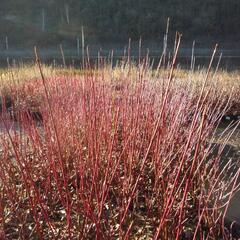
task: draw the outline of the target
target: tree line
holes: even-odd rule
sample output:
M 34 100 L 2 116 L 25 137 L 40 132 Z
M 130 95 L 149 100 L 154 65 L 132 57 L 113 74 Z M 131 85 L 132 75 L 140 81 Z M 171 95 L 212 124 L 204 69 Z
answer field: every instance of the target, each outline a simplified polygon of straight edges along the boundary
M 188 37 L 201 36 L 207 37 L 209 36 L 224 39 L 239 36 L 240 8 L 240 0 L 204 0 L 200 1 L 186 0 L 123 0 L 119 1 L 115 0 L 50 0 L 23 0 L 19 1 L 13 0 L 1 0 L 0 16 L 0 21 L 4 20 L 3 16 L 17 16 L 18 22 L 11 27 L 16 27 L 21 25 L 21 29 L 30 26 L 39 29 L 38 33 L 30 37 L 36 38 L 43 34 L 41 31 L 46 31 L 45 36 L 56 39 L 69 36 L 73 38 L 77 35 L 81 35 L 81 26 L 84 26 L 86 36 L 92 39 L 102 41 L 119 42 L 125 40 L 129 37 L 136 41 L 140 36 L 146 39 L 160 39 L 165 31 L 166 21 L 170 16 L 172 32 L 178 30 Z M 7 25 L 4 31 L 8 32 Z

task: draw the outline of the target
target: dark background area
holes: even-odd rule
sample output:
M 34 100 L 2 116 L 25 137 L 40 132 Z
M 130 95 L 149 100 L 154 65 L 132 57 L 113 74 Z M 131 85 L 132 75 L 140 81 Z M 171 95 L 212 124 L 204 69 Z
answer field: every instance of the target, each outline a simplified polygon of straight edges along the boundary
M 177 30 L 183 33 L 186 40 L 198 39 L 209 41 L 231 42 L 236 44 L 236 40 L 240 40 L 240 0 L 206 0 L 202 1 L 184 0 L 123 0 L 119 1 L 115 0 L 71 0 L 67 1 L 59 0 L 0 0 L 0 33 L 2 41 L 6 35 L 9 40 L 9 45 L 16 46 L 30 46 L 33 44 L 39 44 L 47 46 L 61 42 L 75 40 L 77 36 L 81 36 L 81 26 L 84 26 L 86 38 L 93 42 L 108 43 L 115 43 L 126 42 L 130 36 L 133 40 L 138 40 L 140 36 L 146 40 L 161 41 L 165 31 L 167 18 L 170 17 L 171 21 L 170 26 L 170 32 L 174 32 Z M 42 20 L 43 11 L 45 16 L 45 26 L 43 31 Z
M 224 52 L 224 56 L 234 56 L 238 62 L 240 54 L 240 0 L 204 0 L 200 1 L 186 0 L 85 0 L 0 0 L 0 57 L 4 58 L 8 56 L 13 57 L 26 56 L 33 57 L 33 48 L 36 44 L 41 50 L 42 54 L 50 57 L 61 56 L 59 49 L 61 43 L 67 56 L 72 56 L 77 55 L 77 39 L 79 39 L 80 50 L 81 48 L 81 37 L 82 25 L 84 29 L 85 42 L 96 56 L 97 49 L 116 49 L 118 55 L 122 55 L 122 50 L 128 43 L 128 39 L 131 38 L 133 47 L 137 48 L 140 35 L 143 41 L 143 49 L 149 48 L 152 54 L 159 56 L 159 52 L 162 51 L 163 40 L 166 29 L 167 19 L 170 18 L 169 38 L 169 42 L 168 46 L 173 46 L 176 31 L 183 33 L 182 48 L 182 52 L 186 55 L 191 55 L 191 48 L 193 40 L 196 40 L 196 53 L 200 56 L 209 56 L 212 49 L 215 43 L 219 43 L 221 48 Z

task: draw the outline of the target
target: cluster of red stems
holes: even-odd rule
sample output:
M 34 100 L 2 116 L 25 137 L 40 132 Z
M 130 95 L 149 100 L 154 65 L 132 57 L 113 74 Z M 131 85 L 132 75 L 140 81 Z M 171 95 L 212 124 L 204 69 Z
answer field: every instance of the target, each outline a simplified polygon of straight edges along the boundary
M 239 172 L 231 161 L 223 166 L 220 161 L 224 145 L 214 154 L 211 140 L 214 136 L 214 132 L 223 114 L 223 103 L 210 97 L 213 89 L 207 86 L 209 70 L 198 93 L 190 94 L 190 89 L 177 87 L 173 76 L 175 61 L 175 56 L 166 79 L 149 74 L 149 63 L 146 58 L 136 67 L 126 62 L 118 68 L 118 80 L 114 79 L 114 69 L 109 67 L 91 68 L 87 63 L 82 75 L 56 76 L 45 78 L 39 61 L 39 68 L 43 78 L 24 83 L 21 88 L 12 90 L 15 99 L 22 95 L 30 96 L 36 94 L 42 99 L 38 110 L 41 115 L 40 121 L 33 118 L 31 113 L 22 107 L 14 112 L 15 125 L 13 129 L 13 114 L 2 106 L 1 118 L 0 187 L 0 203 L 1 235 L 2 239 L 94 239 L 140 239 L 144 236 L 148 239 L 229 239 L 229 229 L 226 229 L 224 221 L 229 201 L 238 187 L 237 179 Z

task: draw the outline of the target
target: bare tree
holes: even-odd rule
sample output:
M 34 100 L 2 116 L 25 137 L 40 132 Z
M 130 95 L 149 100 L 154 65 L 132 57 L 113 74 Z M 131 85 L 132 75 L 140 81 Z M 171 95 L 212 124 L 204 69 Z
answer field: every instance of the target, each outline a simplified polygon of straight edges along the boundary
M 45 9 L 42 9 L 42 30 L 44 33 L 45 29 Z
M 9 48 L 8 37 L 7 35 L 5 38 L 5 47 L 7 51 Z
M 70 23 L 69 16 L 69 5 L 67 4 L 65 4 L 65 11 L 67 23 L 68 25 Z

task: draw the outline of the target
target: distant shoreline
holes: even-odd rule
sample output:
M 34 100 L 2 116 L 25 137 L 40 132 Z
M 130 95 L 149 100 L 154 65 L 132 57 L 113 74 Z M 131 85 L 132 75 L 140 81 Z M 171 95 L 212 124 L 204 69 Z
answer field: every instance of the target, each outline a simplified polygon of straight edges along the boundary
M 10 49 L 7 51 L 0 51 L 0 67 L 5 67 L 9 65 L 13 65 L 16 63 L 29 63 L 33 62 L 35 58 L 33 49 Z M 220 49 L 217 53 L 215 59 L 218 60 L 221 54 L 221 62 L 220 67 L 229 70 L 238 70 L 240 66 L 240 49 Z M 56 48 L 39 48 L 39 55 L 43 62 L 49 64 L 56 63 L 57 65 L 61 65 L 62 59 L 60 49 Z M 207 66 L 212 54 L 212 49 L 208 48 L 195 48 L 194 51 L 194 55 L 196 62 L 196 66 L 202 67 Z M 102 58 L 107 59 L 111 59 L 112 55 L 114 61 L 120 60 L 126 58 L 128 54 L 126 50 L 118 48 L 113 49 L 113 55 L 111 48 L 103 48 L 100 52 Z M 78 66 L 81 61 L 82 57 L 81 50 L 80 51 L 80 55 L 77 54 L 77 49 L 71 48 L 64 48 L 64 54 L 67 65 L 69 66 L 71 65 Z M 178 55 L 178 61 L 182 67 L 186 67 L 190 66 L 191 59 L 192 55 L 192 48 L 181 48 Z M 162 54 L 162 48 L 150 48 L 142 47 L 140 57 L 143 58 L 148 54 L 150 58 L 158 62 Z M 91 47 L 90 45 L 89 50 L 89 59 L 96 62 L 99 57 L 99 49 L 95 46 Z M 134 45 L 131 50 L 131 57 L 133 61 L 139 59 L 139 49 Z M 169 47 L 168 50 L 167 56 L 172 55 L 173 49 Z

